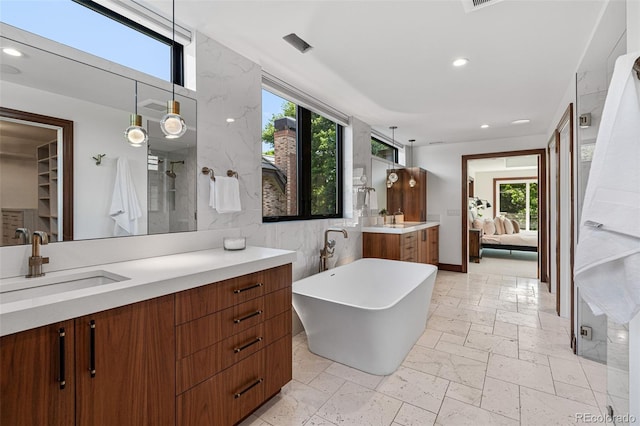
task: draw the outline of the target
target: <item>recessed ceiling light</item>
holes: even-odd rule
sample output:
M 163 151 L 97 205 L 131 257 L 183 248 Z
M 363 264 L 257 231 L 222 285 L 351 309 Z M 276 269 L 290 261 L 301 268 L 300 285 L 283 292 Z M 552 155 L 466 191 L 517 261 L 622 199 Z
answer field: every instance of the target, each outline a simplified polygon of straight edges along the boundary
M 227 123 L 231 123 L 235 122 L 235 119 L 233 118 L 227 118 L 226 121 Z
M 511 124 L 525 124 L 530 123 L 531 120 L 529 119 L 519 119 L 511 122 Z
M 8 54 L 8 55 L 18 57 L 23 56 L 22 52 L 14 48 L 4 48 L 2 49 L 3 53 Z
M 484 124 L 480 126 L 483 130 L 484 129 L 491 127 L 487 124 Z
M 466 58 L 460 58 L 453 61 L 453 66 L 458 67 L 460 67 L 465 65 L 470 61 Z

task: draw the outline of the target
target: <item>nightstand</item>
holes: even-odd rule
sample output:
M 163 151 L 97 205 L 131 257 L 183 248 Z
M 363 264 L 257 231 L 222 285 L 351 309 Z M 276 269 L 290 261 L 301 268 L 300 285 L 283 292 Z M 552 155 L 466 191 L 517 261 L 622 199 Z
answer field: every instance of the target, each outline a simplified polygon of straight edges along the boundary
M 479 263 L 482 256 L 482 248 L 481 243 L 482 229 L 469 229 L 469 260 L 475 263 Z

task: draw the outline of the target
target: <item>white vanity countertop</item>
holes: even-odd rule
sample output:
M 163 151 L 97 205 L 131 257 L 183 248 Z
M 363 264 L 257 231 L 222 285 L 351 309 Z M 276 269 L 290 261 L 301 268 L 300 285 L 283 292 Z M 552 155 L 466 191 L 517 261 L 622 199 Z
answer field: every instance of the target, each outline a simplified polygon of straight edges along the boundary
M 401 234 L 403 234 L 432 227 L 439 225 L 441 223 L 432 221 L 433 222 L 406 222 L 399 224 L 391 225 L 393 224 L 382 225 L 378 225 L 362 227 L 362 232 L 373 233 Z
M 118 307 L 204 285 L 291 263 L 296 260 L 296 252 L 270 248 L 248 247 L 244 250 L 234 251 L 226 251 L 222 249 L 212 249 L 94 266 L 47 273 L 44 277 L 27 279 L 23 277 L 9 278 L 0 280 L 0 291 L 23 288 L 21 284 L 29 287 L 71 275 L 96 275 L 89 272 L 102 271 L 103 276 L 118 275 L 129 279 L 75 290 L 71 290 L 45 295 L 38 295 L 38 290 L 34 288 L 32 297 L 13 301 L 11 293 L 4 297 L 0 293 L 0 337 L 9 334 Z M 51 259 L 51 263 L 55 264 L 55 259 Z

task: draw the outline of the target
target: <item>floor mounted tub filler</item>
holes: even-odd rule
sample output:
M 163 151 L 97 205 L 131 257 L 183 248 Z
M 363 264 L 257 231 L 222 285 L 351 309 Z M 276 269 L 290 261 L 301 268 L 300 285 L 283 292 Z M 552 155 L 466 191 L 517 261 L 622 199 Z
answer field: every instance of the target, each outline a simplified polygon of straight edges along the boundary
M 293 283 L 293 305 L 301 320 L 307 335 L 309 350 L 318 355 L 375 375 L 389 375 L 397 369 L 426 327 L 427 316 L 437 271 L 436 267 L 431 265 L 380 259 L 367 258 L 311 276 Z

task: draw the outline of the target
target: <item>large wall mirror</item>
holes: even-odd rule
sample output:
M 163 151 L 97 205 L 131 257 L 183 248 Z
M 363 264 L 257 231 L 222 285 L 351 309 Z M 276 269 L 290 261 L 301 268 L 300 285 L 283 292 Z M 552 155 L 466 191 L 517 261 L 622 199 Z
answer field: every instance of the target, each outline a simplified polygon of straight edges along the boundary
M 3 230 L 2 245 L 24 244 L 27 240 L 15 229 L 45 230 L 57 241 L 88 239 L 128 235 L 117 231 L 110 213 L 118 160 L 125 159 L 130 169 L 130 189 L 135 193 L 140 210 L 135 235 L 190 231 L 196 230 L 196 99 L 175 94 L 175 99 L 180 102 L 181 114 L 188 126 L 187 133 L 179 139 L 167 140 L 160 130 L 159 121 L 166 111 L 166 102 L 174 96 L 171 91 L 154 86 L 152 77 L 145 83 L 44 50 L 34 42 L 44 39 L 49 47 L 54 42 L 25 33 L 29 43 L 21 43 L 6 37 L 4 31 L 0 41 L 3 47 L 9 44 L 24 53 L 21 57 L 3 56 L 0 85 L 0 138 L 0 204 Z M 137 109 L 149 134 L 149 143 L 141 147 L 132 147 L 124 140 L 124 130 L 129 126 L 129 116 Z

